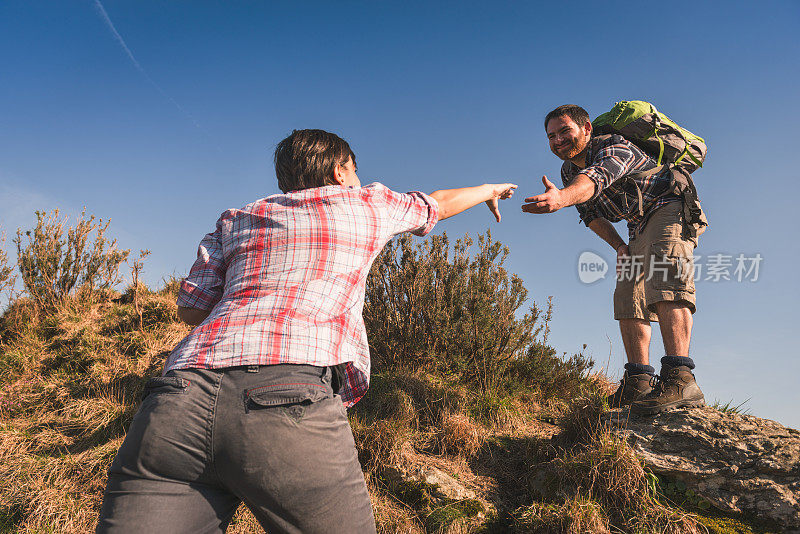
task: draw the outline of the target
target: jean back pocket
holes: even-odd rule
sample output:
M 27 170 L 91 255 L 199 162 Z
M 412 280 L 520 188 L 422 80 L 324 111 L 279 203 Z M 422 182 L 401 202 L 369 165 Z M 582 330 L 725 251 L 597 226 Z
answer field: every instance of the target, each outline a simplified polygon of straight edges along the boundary
M 162 394 L 182 394 L 186 392 L 188 387 L 191 382 L 184 378 L 172 376 L 162 376 L 149 379 L 145 385 L 142 395 L 142 400 L 153 393 Z
M 321 384 L 305 383 L 280 383 L 251 388 L 244 392 L 246 406 L 269 407 L 296 404 L 310 404 L 332 396 L 332 391 Z

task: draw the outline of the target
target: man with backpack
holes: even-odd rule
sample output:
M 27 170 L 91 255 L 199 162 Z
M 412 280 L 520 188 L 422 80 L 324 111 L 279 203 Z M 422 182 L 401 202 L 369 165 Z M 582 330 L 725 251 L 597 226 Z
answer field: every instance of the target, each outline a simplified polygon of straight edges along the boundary
M 527 198 L 521 209 L 529 213 L 551 213 L 568 206 L 576 206 L 582 221 L 617 252 L 617 283 L 614 295 L 614 317 L 618 320 L 628 361 L 620 386 L 608 400 L 612 407 L 630 406 L 634 413 L 649 415 L 671 409 L 704 405 L 704 398 L 692 372 L 695 366 L 689 352 L 695 298 L 693 253 L 698 237 L 707 224 L 700 208 L 690 174 L 705 158 L 705 145 L 702 139 L 675 124 L 646 102 L 620 102 L 592 123 L 585 109 L 575 105 L 560 106 L 546 115 L 545 126 L 551 151 L 564 161 L 561 172 L 563 186 L 561 190 L 544 176 L 545 193 Z M 661 370 L 658 376 L 649 362 L 650 321 L 658 321 L 664 343 L 665 355 L 661 360 Z M 628 223 L 628 243 L 619 235 L 612 224 L 623 219 Z

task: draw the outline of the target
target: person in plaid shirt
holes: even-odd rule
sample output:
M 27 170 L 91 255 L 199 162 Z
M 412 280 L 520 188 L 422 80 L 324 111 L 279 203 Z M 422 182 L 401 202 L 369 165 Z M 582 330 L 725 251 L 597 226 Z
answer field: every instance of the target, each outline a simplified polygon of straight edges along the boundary
M 278 144 L 275 153 L 276 176 L 283 192 L 225 212 L 200 243 L 197 258 L 179 291 L 178 316 L 195 327 L 169 354 L 163 375 L 146 383 L 142 404 L 110 469 L 97 532 L 188 533 L 224 532 L 237 508 L 243 501 L 269 533 L 375 533 L 375 522 L 346 412 L 368 389 L 370 365 L 367 337 L 362 317 L 366 279 L 372 263 L 389 239 L 406 231 L 424 237 L 438 222 L 485 201 L 499 223 L 498 200 L 511 197 L 517 185 L 506 183 L 422 193 L 397 193 L 377 182 L 362 187 L 356 172 L 355 155 L 345 140 L 323 130 L 297 130 Z
M 667 167 L 659 171 L 656 162 L 636 146 L 619 135 L 592 137 L 592 125 L 587 112 L 579 106 L 565 104 L 550 112 L 545 119 L 545 127 L 552 152 L 564 161 L 561 172 L 564 187 L 560 189 L 543 176 L 545 192 L 525 199 L 522 210 L 536 214 L 551 213 L 568 206 L 576 206 L 582 221 L 617 252 L 617 283 L 614 295 L 614 317 L 618 320 L 628 361 L 619 388 L 608 400 L 612 407 L 630 405 L 633 413 L 654 414 L 671 409 L 704 405 L 704 397 L 692 373 L 695 365 L 689 354 L 693 315 L 696 305 L 693 269 L 693 253 L 698 238 L 684 238 L 682 199 L 671 191 L 671 170 Z M 649 363 L 650 321 L 659 321 L 665 351 L 659 376 Z M 622 239 L 611 223 L 625 219 L 628 223 L 628 242 Z

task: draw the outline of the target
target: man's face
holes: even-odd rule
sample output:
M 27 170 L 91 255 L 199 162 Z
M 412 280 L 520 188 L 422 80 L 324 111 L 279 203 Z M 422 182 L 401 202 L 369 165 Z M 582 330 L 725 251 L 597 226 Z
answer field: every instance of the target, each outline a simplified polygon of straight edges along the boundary
M 587 146 L 591 133 L 591 122 L 579 127 L 569 116 L 564 115 L 550 119 L 547 125 L 547 134 L 551 151 L 558 157 L 563 160 L 570 160 L 582 152 Z

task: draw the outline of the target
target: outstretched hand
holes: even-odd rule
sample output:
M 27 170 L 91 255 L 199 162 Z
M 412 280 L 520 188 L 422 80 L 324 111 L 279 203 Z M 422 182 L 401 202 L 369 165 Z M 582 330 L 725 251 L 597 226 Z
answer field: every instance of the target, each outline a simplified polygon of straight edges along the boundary
M 490 184 L 493 189 L 491 198 L 485 202 L 489 209 L 495 217 L 498 224 L 501 220 L 498 200 L 503 199 L 507 199 L 513 196 L 514 190 L 518 187 L 516 184 L 508 183 L 502 184 Z
M 529 197 L 524 199 L 525 204 L 522 205 L 522 210 L 529 213 L 541 214 L 554 212 L 565 206 L 562 191 L 554 184 L 548 180 L 546 176 L 543 176 L 542 181 L 545 187 L 545 192 L 539 195 Z

